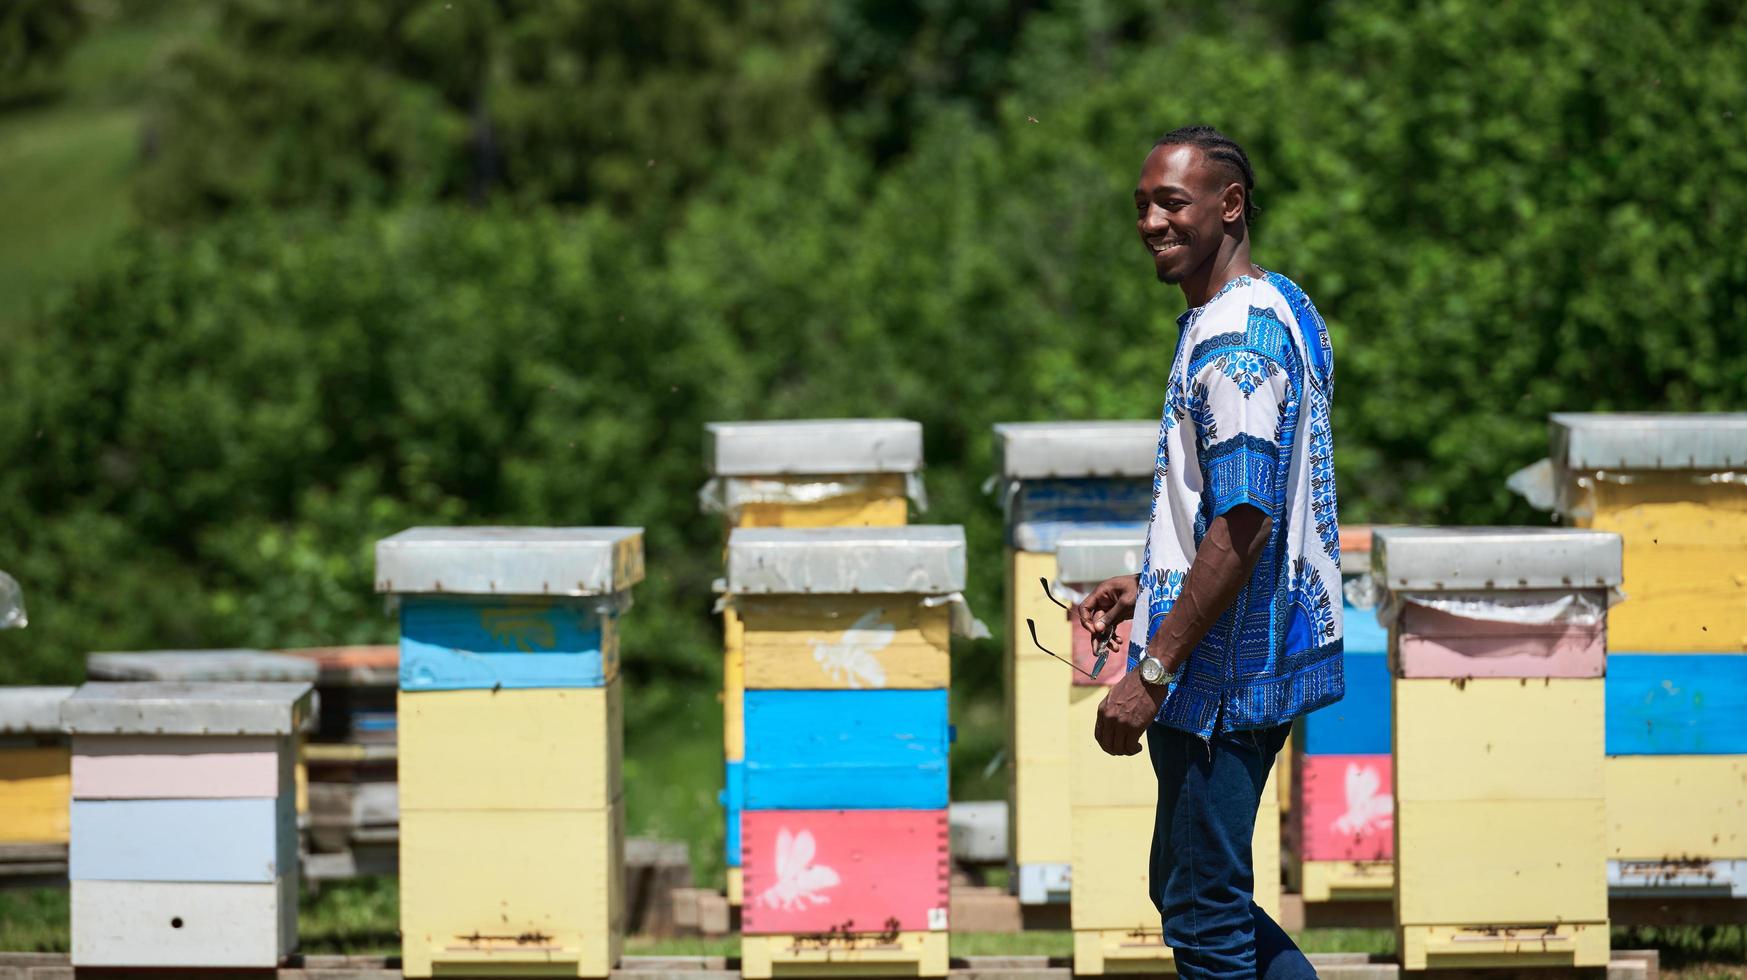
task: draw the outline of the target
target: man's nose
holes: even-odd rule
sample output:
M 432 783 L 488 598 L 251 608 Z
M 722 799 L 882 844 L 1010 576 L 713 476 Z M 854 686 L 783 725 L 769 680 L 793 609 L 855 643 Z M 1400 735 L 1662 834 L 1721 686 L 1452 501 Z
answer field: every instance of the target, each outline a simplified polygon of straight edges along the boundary
M 1144 210 L 1141 217 L 1140 226 L 1143 233 L 1150 235 L 1164 232 L 1168 227 L 1164 210 L 1156 206 L 1149 205 Z

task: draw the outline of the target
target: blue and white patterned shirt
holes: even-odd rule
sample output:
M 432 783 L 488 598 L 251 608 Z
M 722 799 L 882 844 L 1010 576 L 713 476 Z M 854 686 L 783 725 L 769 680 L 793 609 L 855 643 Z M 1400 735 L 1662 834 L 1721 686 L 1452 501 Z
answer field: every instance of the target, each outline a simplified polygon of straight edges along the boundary
M 1283 276 L 1268 272 L 1263 278 L 1241 277 L 1226 285 L 1209 303 L 1184 313 L 1165 400 L 1154 476 L 1152 511 L 1129 654 L 1131 670 L 1151 636 L 1180 595 L 1186 574 L 1211 521 L 1238 504 L 1251 504 L 1273 518 L 1271 534 L 1248 584 L 1188 657 L 1158 714 L 1160 723 L 1200 735 L 1276 726 L 1344 696 L 1343 631 L 1330 407 L 1333 387 L 1333 354 L 1325 324 L 1302 289 Z

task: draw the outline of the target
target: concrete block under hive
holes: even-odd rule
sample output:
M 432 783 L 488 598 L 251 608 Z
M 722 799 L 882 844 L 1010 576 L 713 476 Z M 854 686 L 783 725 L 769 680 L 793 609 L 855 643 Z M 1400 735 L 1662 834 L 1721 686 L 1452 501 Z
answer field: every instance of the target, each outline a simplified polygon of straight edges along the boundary
M 1461 614 L 1435 620 L 1438 655 L 1417 657 L 1406 647 L 1426 621 L 1403 615 L 1391 629 L 1394 694 L 1395 907 L 1404 966 L 1411 970 L 1458 966 L 1598 966 L 1607 962 L 1606 810 L 1603 762 L 1605 687 L 1587 668 L 1590 641 L 1575 643 L 1581 654 L 1554 653 L 1569 632 L 1605 637 L 1607 607 L 1600 595 L 1619 583 L 1619 537 L 1585 530 L 1493 528 L 1457 529 L 1390 528 L 1377 531 L 1373 559 L 1376 578 L 1391 593 L 1389 609 Z M 1502 676 L 1476 676 L 1470 662 L 1486 660 L 1489 649 L 1510 664 Z M 1524 649 L 1522 624 L 1556 624 Z M 1462 620 L 1474 621 L 1472 640 L 1461 639 Z
M 1624 592 L 1631 598 L 1610 615 L 1611 649 L 1624 652 L 1747 653 L 1747 483 L 1740 474 L 1747 457 L 1747 413 L 1556 413 L 1550 419 L 1550 453 L 1555 475 L 1556 510 L 1576 525 L 1619 534 L 1623 540 Z
M 623 691 L 617 677 L 616 618 L 643 572 L 641 531 L 633 528 L 418 528 L 382 540 L 377 547 L 377 588 L 399 596 L 402 632 L 399 708 L 401 931 L 406 975 L 454 974 L 606 976 L 617 964 L 624 930 L 622 760 Z
M 295 738 L 313 710 L 310 686 L 302 683 L 146 682 L 91 682 L 61 704 L 61 723 L 72 739 L 69 876 L 72 886 L 72 948 L 75 967 L 275 967 L 296 947 L 297 837 L 295 809 Z
M 1144 536 L 1152 502 L 1151 481 L 1157 455 L 1158 423 L 1156 420 L 1008 423 L 994 426 L 997 469 L 1006 533 L 1007 555 L 1004 677 L 1006 681 L 1008 743 L 1014 759 L 1009 767 L 1010 828 L 1016 888 L 1024 905 L 1066 901 L 1070 859 L 1068 797 L 1059 791 L 1066 768 L 1067 689 L 1073 685 L 1072 670 L 1055 662 L 1035 646 L 1025 620 L 1036 622 L 1038 640 L 1061 656 L 1071 656 L 1073 640 L 1063 611 L 1045 594 L 1046 583 L 1058 582 L 1055 549 L 1062 534 L 1092 530 L 1108 530 Z M 1054 669 L 1027 666 L 1040 661 L 1053 664 Z
M 63 847 L 68 841 L 68 804 L 70 789 L 70 760 L 67 740 L 60 727 L 60 704 L 75 690 L 70 687 L 0 687 L 0 847 L 20 845 Z

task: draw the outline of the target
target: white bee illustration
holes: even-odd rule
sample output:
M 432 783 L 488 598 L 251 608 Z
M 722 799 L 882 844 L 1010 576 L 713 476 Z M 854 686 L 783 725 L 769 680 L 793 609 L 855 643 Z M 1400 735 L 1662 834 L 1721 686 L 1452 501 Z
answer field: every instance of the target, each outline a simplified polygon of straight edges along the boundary
M 876 654 L 894 643 L 896 628 L 892 623 L 880 623 L 881 609 L 873 609 L 858 618 L 842 635 L 838 643 L 828 643 L 815 639 L 811 641 L 815 660 L 834 683 L 845 683 L 852 688 L 883 688 L 886 684 L 886 673 Z
M 812 864 L 816 849 L 815 837 L 807 829 L 793 834 L 785 827 L 779 831 L 776 843 L 776 883 L 761 893 L 760 900 L 765 907 L 785 911 L 801 911 L 816 905 L 829 904 L 829 898 L 820 891 L 840 885 L 840 877 L 833 868 Z
M 1346 813 L 1334 821 L 1333 828 L 1341 834 L 1355 835 L 1392 828 L 1393 819 L 1393 800 L 1389 794 L 1380 794 L 1381 776 L 1375 767 L 1349 763 L 1345 775 Z

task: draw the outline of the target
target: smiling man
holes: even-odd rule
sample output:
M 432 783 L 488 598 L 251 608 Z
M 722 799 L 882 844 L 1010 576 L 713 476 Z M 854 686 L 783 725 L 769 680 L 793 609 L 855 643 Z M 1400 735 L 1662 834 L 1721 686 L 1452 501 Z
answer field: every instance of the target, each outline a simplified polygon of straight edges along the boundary
M 1159 786 L 1150 859 L 1151 889 L 1180 977 L 1315 977 L 1315 972 L 1284 932 L 1253 901 L 1251 843 L 1261 794 L 1295 716 L 1341 699 L 1344 688 L 1338 535 L 1330 421 L 1334 361 L 1326 327 L 1305 293 L 1286 277 L 1256 267 L 1249 258 L 1254 176 L 1242 147 L 1209 126 L 1178 128 L 1158 141 L 1144 163 L 1134 197 L 1139 232 L 1160 281 L 1180 287 L 1187 302 L 1168 378 L 1154 475 L 1152 514 L 1141 574 L 1104 581 L 1075 611 L 1083 626 L 1096 633 L 1134 616 L 1128 672 L 1109 692 L 1099 710 L 1095 738 L 1112 755 L 1138 754 L 1143 731 Z

